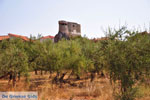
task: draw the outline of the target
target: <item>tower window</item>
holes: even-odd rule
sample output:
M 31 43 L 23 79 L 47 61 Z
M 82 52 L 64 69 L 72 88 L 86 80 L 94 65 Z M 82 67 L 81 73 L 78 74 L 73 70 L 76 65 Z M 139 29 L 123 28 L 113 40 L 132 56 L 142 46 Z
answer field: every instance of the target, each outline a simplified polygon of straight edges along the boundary
M 64 23 L 63 23 L 60 25 L 68 25 Z

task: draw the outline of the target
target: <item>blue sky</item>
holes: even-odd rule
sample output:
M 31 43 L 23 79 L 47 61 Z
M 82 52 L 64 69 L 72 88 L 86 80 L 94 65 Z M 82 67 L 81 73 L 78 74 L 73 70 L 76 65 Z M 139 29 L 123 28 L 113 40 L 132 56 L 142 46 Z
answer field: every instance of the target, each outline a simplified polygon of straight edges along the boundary
M 82 37 L 84 35 L 85 35 L 90 38 L 96 37 L 100 37 L 104 36 L 104 31 L 103 33 L 102 29 L 106 29 L 108 26 L 111 27 L 119 27 L 119 25 L 123 25 L 128 24 L 126 25 L 130 28 L 138 28 L 143 29 L 144 27 L 148 28 L 150 23 L 150 0 L 0 0 L 0 35 L 5 35 L 8 33 L 13 33 L 28 36 L 30 36 L 30 34 L 37 36 L 39 34 L 41 34 L 45 36 L 48 35 L 53 35 L 53 36 L 58 33 L 58 21 L 60 20 L 64 20 L 76 22 L 81 24 Z

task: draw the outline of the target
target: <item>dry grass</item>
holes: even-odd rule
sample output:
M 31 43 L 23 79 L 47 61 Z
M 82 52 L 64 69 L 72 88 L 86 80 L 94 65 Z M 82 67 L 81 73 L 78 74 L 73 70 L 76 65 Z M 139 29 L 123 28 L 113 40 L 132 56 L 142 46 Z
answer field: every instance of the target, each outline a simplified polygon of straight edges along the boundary
M 24 78 L 21 79 L 19 83 L 18 81 L 15 88 L 13 88 L 11 84 L 8 84 L 8 80 L 0 80 L 0 91 L 38 91 L 38 94 L 39 100 L 113 100 L 113 90 L 108 78 L 101 78 L 97 79 L 93 82 L 89 82 L 91 81 L 88 79 L 81 80 L 77 81 L 71 81 L 72 84 L 76 84 L 73 86 L 69 85 L 71 84 L 66 83 L 61 85 L 61 88 L 60 85 L 52 84 L 48 74 L 44 75 L 34 75 L 34 73 L 31 73 L 30 82 L 28 83 L 26 83 Z M 142 95 L 135 100 L 150 100 L 150 88 L 140 87 L 139 89 L 140 89 L 139 93 Z

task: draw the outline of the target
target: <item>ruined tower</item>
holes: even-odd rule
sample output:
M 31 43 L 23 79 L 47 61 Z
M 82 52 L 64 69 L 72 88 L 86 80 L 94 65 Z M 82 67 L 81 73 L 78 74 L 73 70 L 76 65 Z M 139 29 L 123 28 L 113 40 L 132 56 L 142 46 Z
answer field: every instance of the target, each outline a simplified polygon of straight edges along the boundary
M 73 22 L 69 22 L 62 20 L 63 21 L 59 21 L 59 32 L 65 33 L 66 35 L 71 36 L 76 36 L 81 35 L 81 28 L 80 24 Z
M 62 20 L 58 22 L 59 24 L 59 30 L 58 35 L 57 33 L 54 39 L 55 44 L 57 42 L 63 38 L 65 38 L 67 40 L 71 39 L 70 38 L 70 36 L 80 36 L 81 34 L 81 28 L 80 24 L 72 22 L 69 22 Z

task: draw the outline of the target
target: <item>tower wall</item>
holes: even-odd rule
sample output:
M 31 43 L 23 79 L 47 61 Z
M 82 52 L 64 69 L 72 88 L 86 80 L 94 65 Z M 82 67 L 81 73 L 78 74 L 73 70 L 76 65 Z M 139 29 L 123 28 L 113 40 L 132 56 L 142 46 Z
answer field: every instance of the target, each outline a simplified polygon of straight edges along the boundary
M 81 28 L 80 24 L 72 22 L 63 21 L 59 21 L 59 32 L 65 33 L 70 36 L 81 35 Z
M 65 21 L 59 21 L 59 32 L 66 33 L 68 36 L 69 34 L 68 27 L 68 23 Z

